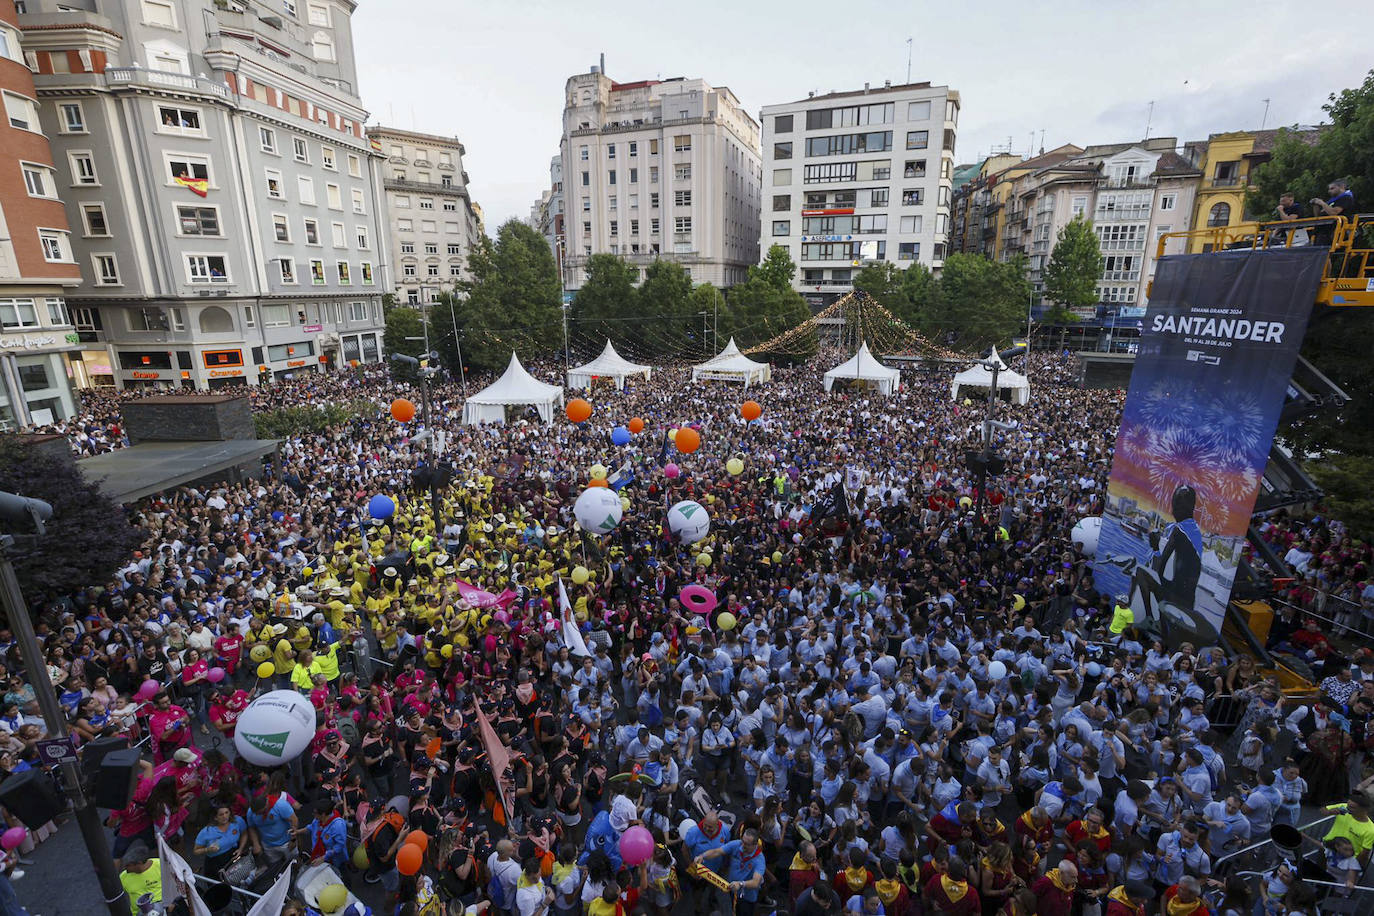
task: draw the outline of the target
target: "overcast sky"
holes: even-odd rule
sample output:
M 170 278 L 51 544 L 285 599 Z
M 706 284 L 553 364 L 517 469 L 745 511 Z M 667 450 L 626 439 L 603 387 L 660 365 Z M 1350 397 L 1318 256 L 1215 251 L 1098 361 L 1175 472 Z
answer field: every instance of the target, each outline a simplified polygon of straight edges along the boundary
M 972 6 L 942 2 L 695 0 L 660 14 L 658 4 L 564 3 L 545 0 L 362 0 L 353 19 L 360 86 L 372 122 L 461 138 L 472 198 L 483 207 L 489 233 L 510 217 L 523 218 L 548 182 L 548 162 L 558 151 L 564 81 L 606 57 L 607 73 L 617 82 L 684 76 L 730 87 L 755 119 L 762 106 L 806 97 L 807 91 L 849 90 L 907 79 L 907 37 L 912 37 L 911 79 L 951 86 L 963 97 L 955 160 L 968 163 L 1009 144 L 1018 153 L 1043 146 L 1130 141 L 1145 136 L 1151 99 L 1155 103 L 1150 135 L 1200 139 L 1213 132 L 1259 128 L 1269 98 L 1268 126 L 1319 122 L 1329 92 L 1359 84 L 1374 58 L 1354 25 L 1365 0 L 1225 3 L 1208 0 L 1122 3 L 1117 0 L 1067 0 L 1054 4 L 992 1 Z

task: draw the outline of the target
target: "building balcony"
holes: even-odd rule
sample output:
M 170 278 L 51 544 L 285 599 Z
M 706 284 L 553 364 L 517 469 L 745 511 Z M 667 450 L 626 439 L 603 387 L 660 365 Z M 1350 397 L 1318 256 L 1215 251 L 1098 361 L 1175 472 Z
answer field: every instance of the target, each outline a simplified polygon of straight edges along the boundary
M 384 188 L 388 190 L 409 191 L 455 196 L 467 198 L 468 193 L 465 187 L 457 185 L 446 185 L 435 182 L 423 182 L 414 180 L 384 179 Z
M 116 67 L 105 69 L 105 77 L 108 85 L 112 88 L 127 87 L 157 89 L 167 89 L 213 96 L 225 101 L 230 101 L 231 97 L 228 87 L 220 83 L 182 73 L 158 70 L 151 70 L 138 67 Z
M 1234 188 L 1242 186 L 1246 181 L 1238 175 L 1233 177 L 1214 177 L 1208 182 L 1208 186 L 1214 188 Z

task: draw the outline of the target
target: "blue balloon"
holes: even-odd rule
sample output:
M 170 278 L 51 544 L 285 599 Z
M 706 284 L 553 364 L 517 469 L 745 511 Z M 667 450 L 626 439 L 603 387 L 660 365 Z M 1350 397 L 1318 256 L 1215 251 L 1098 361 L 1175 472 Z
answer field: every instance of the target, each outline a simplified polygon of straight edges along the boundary
M 624 426 L 617 426 L 612 430 L 611 437 L 613 443 L 618 446 L 623 446 L 628 444 L 631 440 L 631 432 Z
M 285 519 L 285 512 L 278 510 L 273 512 L 271 516 L 274 521 L 280 522 Z
M 395 512 L 395 504 L 393 500 L 387 496 L 382 494 L 377 494 L 372 497 L 368 504 L 368 511 L 370 516 L 375 519 L 389 519 Z

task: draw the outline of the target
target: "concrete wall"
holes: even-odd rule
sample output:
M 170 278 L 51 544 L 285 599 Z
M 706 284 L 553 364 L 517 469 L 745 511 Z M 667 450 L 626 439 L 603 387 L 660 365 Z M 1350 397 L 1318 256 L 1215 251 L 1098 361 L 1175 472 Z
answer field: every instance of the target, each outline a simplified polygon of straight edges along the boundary
M 256 438 L 249 398 L 241 396 L 174 396 L 130 400 L 124 406 L 125 429 L 132 444 L 147 441 L 213 441 Z

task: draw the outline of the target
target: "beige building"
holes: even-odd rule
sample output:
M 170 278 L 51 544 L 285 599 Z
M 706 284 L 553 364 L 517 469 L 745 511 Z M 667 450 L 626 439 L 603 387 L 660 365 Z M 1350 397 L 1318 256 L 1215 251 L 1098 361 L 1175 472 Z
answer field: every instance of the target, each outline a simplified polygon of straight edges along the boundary
M 762 108 L 764 147 L 763 193 L 767 212 L 760 245 L 784 245 L 799 268 L 794 284 L 815 308 L 823 308 L 852 289 L 852 278 L 865 264 L 888 261 L 904 268 L 918 262 L 937 270 L 942 266 L 948 237 L 955 141 L 960 102 L 957 91 L 924 82 L 824 94 Z
M 394 265 L 392 275 L 399 302 L 414 304 L 433 301 L 434 297 L 466 277 L 466 259 L 480 231 L 477 211 L 468 194 L 468 176 L 461 164 L 465 149 L 459 139 L 384 127 L 373 127 L 367 131 L 374 148 L 387 157 L 383 180 L 387 226 Z
M 620 254 L 641 271 L 659 257 L 677 262 L 690 272 L 693 282 L 728 287 L 745 280 L 748 267 L 759 262 L 761 179 L 759 127 L 728 88 L 711 86 L 702 80 L 683 78 L 616 83 L 597 67 L 567 80 L 561 146 L 565 239 L 561 260 L 565 289 L 576 290 L 584 282 L 586 260 L 594 253 Z

